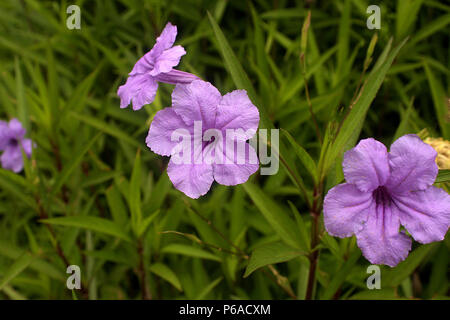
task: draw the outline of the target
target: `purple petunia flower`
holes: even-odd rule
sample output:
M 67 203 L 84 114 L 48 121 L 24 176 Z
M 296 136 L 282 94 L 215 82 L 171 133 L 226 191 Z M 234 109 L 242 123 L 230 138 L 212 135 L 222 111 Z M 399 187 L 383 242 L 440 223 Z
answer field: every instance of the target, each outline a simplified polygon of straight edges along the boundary
M 437 153 L 432 147 L 424 143 L 418 136 L 410 134 L 397 139 L 391 146 L 389 154 L 383 144 L 371 138 L 361 140 L 357 146 L 345 153 L 343 163 L 344 176 L 347 182 L 336 186 L 329 191 L 324 200 L 324 223 L 329 234 L 339 237 L 347 237 L 356 235 L 358 245 L 367 259 L 374 264 L 384 264 L 394 267 L 408 256 L 412 242 L 405 232 L 399 230 L 401 224 L 420 244 L 443 240 L 450 225 L 450 196 L 443 190 L 432 186 L 439 170 L 435 162 Z
M 143 105 L 152 103 L 155 97 L 158 86 L 158 82 L 163 82 L 171 84 L 185 83 L 189 83 L 199 78 L 193 74 L 173 69 L 172 68 L 178 65 L 182 56 L 187 53 L 181 45 L 173 46 L 177 33 L 177 27 L 168 22 L 161 34 L 157 39 L 153 48 L 137 61 L 129 75 L 125 84 L 119 87 L 117 93 L 121 100 L 120 107 L 125 109 L 132 101 L 133 110 L 137 110 L 141 109 Z
M 23 169 L 22 148 L 27 156 L 30 157 L 32 150 L 32 141 L 29 139 L 24 139 L 26 131 L 17 119 L 12 119 L 8 122 L 0 121 L 0 149 L 3 153 L 0 158 L 1 163 L 3 168 L 18 173 Z
M 235 185 L 243 183 L 258 169 L 259 165 L 255 150 L 247 142 L 256 132 L 259 122 L 259 112 L 249 99 L 245 90 L 236 90 L 223 96 L 213 85 L 205 81 L 198 80 L 186 85 L 178 84 L 172 94 L 172 106 L 157 112 L 151 125 L 146 141 L 148 147 L 156 153 L 165 156 L 171 156 L 167 171 L 170 179 L 176 188 L 192 198 L 196 198 L 207 193 L 214 180 L 223 185 Z M 180 137 L 187 143 L 182 151 L 188 160 L 184 162 L 176 161 Z

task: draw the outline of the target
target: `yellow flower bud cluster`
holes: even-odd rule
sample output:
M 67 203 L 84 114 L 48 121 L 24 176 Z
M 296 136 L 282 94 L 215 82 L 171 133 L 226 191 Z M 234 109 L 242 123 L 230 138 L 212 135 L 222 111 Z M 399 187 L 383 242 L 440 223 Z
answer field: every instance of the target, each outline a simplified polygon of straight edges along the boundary
M 423 141 L 433 147 L 437 152 L 438 154 L 436 158 L 436 162 L 437 164 L 439 169 L 450 169 L 450 141 L 445 140 L 442 138 L 434 138 L 428 137 Z

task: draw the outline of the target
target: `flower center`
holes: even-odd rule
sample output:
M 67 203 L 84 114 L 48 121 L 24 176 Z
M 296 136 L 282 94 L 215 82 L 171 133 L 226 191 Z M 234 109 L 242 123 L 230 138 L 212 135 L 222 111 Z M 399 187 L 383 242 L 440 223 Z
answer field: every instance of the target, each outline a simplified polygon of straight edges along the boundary
M 373 191 L 373 196 L 377 204 L 389 204 L 391 201 L 391 197 L 387 189 L 383 186 L 379 186 L 378 188 Z
M 17 139 L 15 138 L 11 138 L 10 140 L 9 138 L 8 144 L 11 146 L 16 147 L 18 144 L 19 143 Z

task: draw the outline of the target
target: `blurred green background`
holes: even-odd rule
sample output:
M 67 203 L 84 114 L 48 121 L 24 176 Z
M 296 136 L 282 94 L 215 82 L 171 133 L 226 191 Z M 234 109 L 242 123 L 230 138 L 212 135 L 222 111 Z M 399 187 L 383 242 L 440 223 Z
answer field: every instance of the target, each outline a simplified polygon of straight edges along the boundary
M 446 99 L 450 91 L 450 5 L 442 1 L 424 0 L 378 1 L 381 11 L 381 30 L 370 30 L 366 27 L 368 0 L 324 1 L 213 1 L 201 0 L 67 1 L 1 0 L 0 8 L 0 119 L 20 118 L 37 146 L 23 173 L 17 174 L 0 169 L 0 299 L 305 299 L 309 265 L 305 252 L 311 251 L 309 240 L 311 220 L 304 200 L 282 164 L 277 175 L 261 176 L 257 173 L 244 186 L 226 187 L 215 183 L 207 195 L 198 200 L 189 199 L 173 187 L 165 171 L 167 159 L 154 154 L 145 145 L 145 138 L 152 118 L 157 111 L 170 105 L 173 86 L 161 83 L 155 102 L 136 112 L 120 108 L 116 92 L 137 60 L 153 46 L 155 39 L 168 21 L 178 26 L 177 44 L 184 46 L 187 52 L 178 68 L 195 74 L 212 83 L 224 94 L 246 84 L 240 64 L 254 88 L 253 100 L 270 124 L 260 125 L 285 129 L 317 161 L 320 149 L 305 97 L 305 77 L 308 84 L 312 106 L 322 132 L 341 119 L 367 75 L 391 39 L 394 46 L 409 36 L 385 76 L 380 74 L 383 83 L 368 111 L 359 138 L 371 136 L 388 145 L 399 136 L 410 132 L 450 139 Z M 354 238 L 336 239 L 321 231 L 314 299 L 372 299 L 449 298 L 449 235 L 443 242 L 426 245 L 415 244 L 408 259 L 395 268 L 382 267 L 382 290 L 368 290 L 366 285 L 368 261 L 362 256 Z M 309 196 L 312 191 L 312 182 L 281 133 L 281 152 L 302 179 Z M 66 289 L 67 263 L 81 267 L 82 291 Z M 301 30 L 309 9 L 312 13 L 305 55 L 306 75 L 300 64 Z M 66 9 L 71 3 L 81 7 L 81 30 L 68 30 Z M 325 191 L 343 180 L 339 156 L 327 176 Z M 370 41 L 376 33 L 378 38 L 372 54 L 367 54 Z M 213 27 L 215 21 L 219 25 L 230 47 Z

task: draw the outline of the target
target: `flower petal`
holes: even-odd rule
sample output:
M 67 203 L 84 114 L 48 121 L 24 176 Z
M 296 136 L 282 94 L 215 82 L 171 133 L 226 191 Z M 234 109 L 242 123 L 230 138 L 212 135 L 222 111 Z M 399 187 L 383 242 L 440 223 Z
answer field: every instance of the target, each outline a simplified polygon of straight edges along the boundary
M 389 160 L 391 171 L 391 175 L 386 185 L 392 193 L 402 193 L 410 191 L 423 190 L 427 188 L 433 184 L 437 176 L 438 170 L 435 160 L 437 153 L 431 146 L 423 142 L 417 135 L 410 134 L 401 137 L 392 144 L 390 149 Z
M 171 136 L 172 136 L 172 132 L 178 129 L 185 129 L 191 132 L 191 131 L 186 125 L 183 121 L 180 116 L 174 112 L 173 108 L 169 107 L 161 110 L 156 113 L 152 122 L 146 139 L 146 143 L 149 148 L 154 152 L 161 155 L 166 156 L 171 155 L 172 149 L 179 143 L 176 141 L 172 141 Z
M 172 94 L 172 103 L 174 110 L 184 121 L 189 126 L 193 126 L 194 121 L 201 121 L 202 123 L 203 130 L 214 128 L 215 124 L 217 107 L 221 99 L 221 94 L 211 83 L 200 80 L 196 80 L 188 84 L 178 84 L 175 88 Z
M 151 76 L 147 74 L 138 74 L 133 76 L 129 76 L 125 84 L 119 87 L 117 93 L 121 100 L 120 107 L 125 108 L 132 102 L 133 106 L 133 110 L 137 110 L 141 109 L 143 105 L 152 103 L 156 95 L 158 85 L 155 79 Z
M 168 22 L 164 28 L 160 35 L 156 40 L 155 46 L 151 49 L 150 54 L 150 55 L 155 58 L 159 56 L 163 51 L 168 49 L 172 47 L 175 41 L 177 34 L 177 27 Z
M 374 202 L 372 206 L 372 211 L 368 218 L 363 229 L 356 233 L 357 243 L 366 258 L 373 264 L 384 264 L 393 267 L 406 258 L 411 249 L 412 239 L 402 232 L 399 232 L 400 223 L 399 218 L 391 204 L 381 203 L 377 204 Z
M 229 186 L 241 184 L 247 181 L 250 176 L 258 170 L 259 164 L 256 152 L 252 146 L 248 143 L 240 141 L 246 146 L 242 150 L 238 148 L 230 149 L 228 155 L 228 159 L 233 163 L 227 164 L 225 160 L 227 153 L 222 151 L 227 149 L 225 148 L 220 148 L 220 151 L 217 147 L 215 151 L 220 153 L 223 157 L 222 164 L 215 163 L 213 164 L 214 174 L 214 179 L 220 184 Z M 219 147 L 219 144 L 215 145 Z
M 173 84 L 186 84 L 190 83 L 195 80 L 201 80 L 200 78 L 193 74 L 175 69 L 172 69 L 172 70 L 166 73 L 162 73 L 155 76 L 155 80 L 166 83 Z
M 240 135 L 240 139 L 245 140 L 251 139 L 256 132 L 260 119 L 258 110 L 252 103 L 248 97 L 246 90 L 235 90 L 223 96 L 217 109 L 216 128 L 220 129 L 224 131 L 228 129 L 243 129 L 244 133 Z
M 17 146 L 8 146 L 3 153 L 0 158 L 1 163 L 3 168 L 17 173 L 20 172 L 23 168 L 23 163 L 22 154 L 20 148 Z
M 9 139 L 9 132 L 8 123 L 4 121 L 0 120 L 0 150 L 4 150 L 7 147 Z
M 204 163 L 198 164 L 183 164 L 185 163 L 177 164 L 171 159 L 168 164 L 167 173 L 175 188 L 181 191 L 189 197 L 195 199 L 196 199 L 208 192 L 214 180 L 213 173 L 213 165 Z
M 22 147 L 25 153 L 28 157 L 30 157 L 32 153 L 32 146 L 33 148 L 32 140 L 30 139 L 23 139 L 22 142 Z
M 431 186 L 425 190 L 415 191 L 400 195 L 392 195 L 393 199 L 399 213 L 400 222 L 416 240 L 421 243 L 428 243 L 443 240 L 449 228 L 450 222 L 450 196 L 442 189 Z
M 343 165 L 344 175 L 347 182 L 356 185 L 362 192 L 372 191 L 376 189 L 377 187 L 385 184 L 389 176 L 389 170 L 388 155 L 386 147 L 383 144 L 372 138 L 360 140 L 357 146 L 352 149 L 345 152 L 344 156 Z
M 150 72 L 150 75 L 155 76 L 161 73 L 165 73 L 171 71 L 173 67 L 178 65 L 182 56 L 186 54 L 186 52 L 182 46 L 175 46 L 171 48 L 164 51 L 155 59 L 155 63 L 153 68 Z
M 9 121 L 8 125 L 10 133 L 10 136 L 14 137 L 15 139 L 20 140 L 25 136 L 26 132 L 25 128 L 23 128 L 23 127 L 19 120 L 15 118 L 14 118 Z
M 372 205 L 374 201 L 371 193 L 367 192 L 362 192 L 354 185 L 348 183 L 344 183 L 336 186 L 330 190 L 328 192 L 324 200 L 324 222 L 326 230 L 330 235 L 340 237 L 348 237 L 362 229 L 366 220 L 367 220 L 368 215 L 373 214 L 373 209 Z

